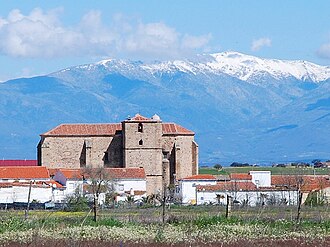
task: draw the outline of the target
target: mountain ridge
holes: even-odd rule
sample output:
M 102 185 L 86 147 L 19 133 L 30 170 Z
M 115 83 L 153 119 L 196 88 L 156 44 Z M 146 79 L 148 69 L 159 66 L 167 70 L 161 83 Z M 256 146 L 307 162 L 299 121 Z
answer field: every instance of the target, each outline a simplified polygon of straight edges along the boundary
M 200 159 L 202 163 L 240 161 L 259 162 L 263 161 L 290 160 L 304 158 L 330 158 L 330 141 L 326 138 L 329 127 L 330 105 L 330 67 L 317 65 L 304 61 L 285 61 L 273 59 L 263 59 L 235 52 L 199 55 L 192 59 L 168 61 L 149 62 L 109 59 L 90 64 L 74 66 L 43 76 L 11 80 L 0 84 L 0 115 L 3 120 L 0 126 L 2 130 L 0 144 L 0 153 L 9 158 L 33 158 L 39 135 L 61 123 L 119 122 L 138 112 L 148 117 L 156 113 L 166 122 L 175 122 L 196 132 L 196 138 L 200 145 Z M 276 70 L 284 66 L 285 70 L 282 74 Z M 264 70 L 259 68 L 265 66 Z

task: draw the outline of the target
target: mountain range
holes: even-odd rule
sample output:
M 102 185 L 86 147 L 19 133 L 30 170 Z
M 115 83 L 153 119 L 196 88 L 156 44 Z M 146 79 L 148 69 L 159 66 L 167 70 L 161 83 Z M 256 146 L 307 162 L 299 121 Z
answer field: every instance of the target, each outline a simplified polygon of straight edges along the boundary
M 330 67 L 317 65 L 306 61 L 291 61 L 259 58 L 235 52 L 198 55 L 189 59 L 147 62 L 113 59 L 105 60 L 95 63 L 71 67 L 43 76 L 15 79 L 0 83 L 0 158 L 9 159 L 32 159 L 36 157 L 36 149 L 40 134 L 62 123 L 88 123 L 119 122 L 136 113 L 150 117 L 156 113 L 166 122 L 175 122 L 195 132 L 200 151 L 200 163 L 205 164 L 240 162 L 264 163 L 319 159 L 330 159 Z

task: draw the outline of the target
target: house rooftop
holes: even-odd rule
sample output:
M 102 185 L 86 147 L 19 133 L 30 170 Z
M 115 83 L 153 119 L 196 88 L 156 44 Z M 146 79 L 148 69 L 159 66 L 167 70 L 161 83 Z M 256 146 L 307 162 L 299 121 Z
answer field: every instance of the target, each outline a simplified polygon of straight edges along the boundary
M 252 180 L 252 176 L 250 174 L 244 173 L 234 173 L 230 174 L 230 179 L 233 180 Z
M 80 180 L 84 178 L 87 179 L 92 176 L 94 172 L 96 177 L 99 172 L 100 172 L 104 173 L 104 177 L 107 179 L 145 179 L 146 177 L 145 173 L 144 168 L 132 167 L 134 168 L 104 168 L 103 170 L 97 169 L 61 169 L 63 168 L 58 169 L 58 172 L 61 172 L 64 176 L 65 178 L 73 180 Z
M 184 180 L 216 180 L 216 177 L 212 175 L 208 174 L 201 174 L 197 175 L 194 175 L 189 177 L 183 178 L 181 179 Z
M 5 166 L 37 166 L 37 160 L 0 160 L 0 167 Z
M 49 173 L 46 167 L 40 166 L 12 166 L 10 167 L 0 167 L 0 179 L 27 179 L 31 180 L 36 179 L 48 179 L 50 178 Z
M 218 182 L 217 184 L 213 185 L 197 185 L 196 187 L 198 191 L 214 191 L 212 192 L 221 191 L 253 191 L 257 189 L 257 187 L 251 182 L 239 182 L 229 181 L 227 182 Z

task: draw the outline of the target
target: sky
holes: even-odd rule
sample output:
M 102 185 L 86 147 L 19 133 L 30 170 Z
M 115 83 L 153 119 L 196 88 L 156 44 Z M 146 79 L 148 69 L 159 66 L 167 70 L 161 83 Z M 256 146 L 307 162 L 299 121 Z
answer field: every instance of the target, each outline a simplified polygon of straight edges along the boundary
M 307 0 L 269 0 L 265 1 L 255 0 L 168 0 L 164 1 L 148 0 L 96 0 L 92 1 L 54 0 L 49 1 L 25 0 L 0 0 L 0 81 L 23 77 L 43 75 L 72 66 L 95 62 L 105 59 L 114 58 L 146 61 L 189 58 L 197 54 L 235 51 L 259 57 L 290 60 L 304 60 L 326 66 L 330 66 L 330 0 L 311 1 Z

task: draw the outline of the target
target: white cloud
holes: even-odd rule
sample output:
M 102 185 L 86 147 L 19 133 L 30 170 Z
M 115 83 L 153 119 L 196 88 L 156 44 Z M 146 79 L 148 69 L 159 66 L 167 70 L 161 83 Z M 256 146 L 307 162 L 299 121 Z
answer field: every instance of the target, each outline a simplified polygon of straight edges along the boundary
M 317 54 L 319 57 L 323 58 L 330 59 L 330 43 L 325 43 L 327 44 L 320 45 L 322 46 L 318 49 Z
M 263 37 L 265 38 L 256 39 L 258 40 L 253 40 L 251 47 L 252 52 L 253 51 L 257 51 L 264 47 L 271 47 L 271 39 L 267 38 Z
M 211 35 L 194 36 L 187 34 L 183 35 L 174 29 L 161 22 L 151 23 L 144 23 L 140 20 L 129 18 L 119 14 L 114 16 L 111 23 L 103 23 L 101 12 L 93 10 L 85 14 L 81 19 L 79 23 L 73 26 L 66 26 L 61 23 L 60 16 L 62 9 L 57 9 L 46 12 L 38 8 L 31 11 L 28 15 L 24 15 L 17 9 L 11 11 L 6 18 L 0 18 L 0 54 L 15 57 L 40 58 L 51 58 L 73 56 L 123 56 L 137 58 L 135 57 L 167 58 L 179 56 L 205 47 L 211 38 Z
M 182 46 L 188 48 L 193 49 L 200 48 L 206 46 L 212 37 L 212 35 L 210 34 L 199 36 L 192 36 L 187 34 L 183 36 L 182 42 Z

